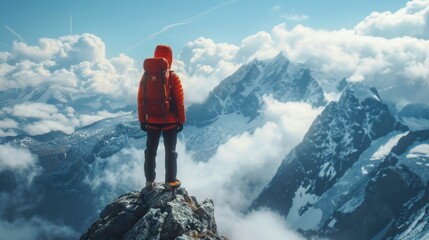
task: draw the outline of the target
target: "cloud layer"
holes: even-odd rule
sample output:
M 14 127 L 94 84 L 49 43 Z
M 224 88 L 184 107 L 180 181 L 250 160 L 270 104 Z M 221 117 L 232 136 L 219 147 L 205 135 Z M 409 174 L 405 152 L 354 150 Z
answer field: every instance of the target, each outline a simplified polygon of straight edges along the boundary
M 135 89 L 138 82 L 140 72 L 136 69 L 134 60 L 123 54 L 108 60 L 105 55 L 105 46 L 102 40 L 98 37 L 92 34 L 83 34 L 81 35 L 71 35 L 58 38 L 57 39 L 45 38 L 40 39 L 38 44 L 33 46 L 22 42 L 14 42 L 10 52 L 4 52 L 0 54 L 0 89 L 5 90 L 11 88 L 35 87 L 43 85 L 68 87 L 76 89 L 80 92 L 99 93 L 108 94 L 115 98 L 119 97 L 134 102 L 135 98 L 130 96 L 135 94 Z
M 216 216 L 218 225 L 222 233 L 233 239 L 260 239 L 259 236 L 273 236 L 269 239 L 283 239 L 286 235 L 293 239 L 301 239 L 298 235 L 288 230 L 285 223 L 277 214 L 263 210 L 246 215 L 242 214 L 272 177 L 284 156 L 301 140 L 312 122 L 322 109 L 314 109 L 306 103 L 281 103 L 269 96 L 265 96 L 263 115 L 267 123 L 253 132 L 245 132 L 233 137 L 219 147 L 217 153 L 206 162 L 196 162 L 183 143 L 179 141 L 177 150 L 179 154 L 178 171 L 178 176 L 187 190 L 201 200 L 209 197 L 213 199 L 216 205 Z M 143 171 L 144 167 L 144 141 L 140 144 L 122 151 L 106 159 L 96 160 L 105 163 L 98 166 L 107 166 L 95 176 L 87 179 L 87 183 L 97 191 L 101 191 L 100 198 L 100 205 L 103 206 L 113 200 L 117 195 L 131 190 L 140 189 L 145 181 Z M 164 181 L 164 151 L 161 143 L 157 155 L 158 160 L 156 181 Z M 254 228 L 257 221 L 259 228 Z
M 0 145 L 0 172 L 5 171 L 10 171 L 15 172 L 20 175 L 25 179 L 27 183 L 31 183 L 34 177 L 39 174 L 39 170 L 37 166 L 37 157 L 32 154 L 28 149 L 23 149 L 14 147 L 8 144 L 4 145 Z
M 429 30 L 428 26 L 429 20 L 429 2 L 426 0 L 414 0 L 408 2 L 405 7 L 393 13 L 388 11 L 386 12 L 373 12 L 362 21 L 356 25 L 355 30 L 358 35 L 362 35 L 377 36 L 387 38 L 391 38 L 407 36 L 428 39 L 429 37 Z
M 28 103 L 18 104 L 11 107 L 5 107 L 0 110 L 0 116 L 5 116 L 10 117 L 0 121 L 0 136 L 16 136 L 19 129 L 30 135 L 38 135 L 54 131 L 61 131 L 69 134 L 74 132 L 76 128 L 86 126 L 103 119 L 122 115 L 127 113 L 120 111 L 115 113 L 111 113 L 106 111 L 100 111 L 89 114 L 78 114 L 73 107 L 67 107 L 64 109 L 60 109 L 56 106 L 51 104 L 26 102 Z M 9 118 L 21 119 L 25 119 L 28 121 L 21 121 L 21 123 Z

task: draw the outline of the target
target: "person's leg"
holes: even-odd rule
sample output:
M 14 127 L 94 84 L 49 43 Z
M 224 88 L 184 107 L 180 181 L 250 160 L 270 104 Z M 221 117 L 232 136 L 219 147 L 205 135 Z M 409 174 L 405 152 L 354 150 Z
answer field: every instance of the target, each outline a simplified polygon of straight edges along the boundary
M 177 159 L 178 155 L 176 151 L 177 137 L 177 132 L 176 128 L 174 128 L 169 130 L 163 131 L 163 135 L 165 151 L 165 182 L 173 182 L 177 180 L 176 178 L 177 174 Z
M 148 128 L 147 133 L 147 139 L 145 153 L 145 159 L 144 168 L 146 180 L 148 182 L 154 182 L 156 175 L 155 169 L 156 167 L 156 160 L 155 162 L 158 147 L 161 130 L 152 129 Z

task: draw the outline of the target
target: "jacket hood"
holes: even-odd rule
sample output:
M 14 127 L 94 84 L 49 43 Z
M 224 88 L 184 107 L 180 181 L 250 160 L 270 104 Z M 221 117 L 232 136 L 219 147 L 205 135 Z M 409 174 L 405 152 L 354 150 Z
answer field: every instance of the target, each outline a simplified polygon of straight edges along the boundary
M 170 46 L 164 45 L 158 45 L 155 50 L 154 57 L 162 57 L 166 59 L 168 63 L 168 68 L 170 69 L 172 64 L 173 56 L 172 51 Z

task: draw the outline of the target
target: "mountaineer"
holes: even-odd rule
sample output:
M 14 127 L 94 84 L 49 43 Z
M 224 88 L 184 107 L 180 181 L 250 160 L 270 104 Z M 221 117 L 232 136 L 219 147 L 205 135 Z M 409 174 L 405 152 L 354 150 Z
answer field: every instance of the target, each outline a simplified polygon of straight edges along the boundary
M 177 161 L 178 155 L 176 151 L 177 135 L 183 129 L 183 125 L 186 121 L 184 101 L 184 93 L 180 78 L 175 72 L 171 70 L 173 56 L 171 48 L 166 45 L 158 45 L 155 50 L 154 57 L 145 59 L 143 66 L 144 72 L 140 82 L 138 93 L 138 115 L 141 129 L 147 133 L 147 137 L 144 168 L 147 188 L 154 189 L 156 173 L 155 171 L 157 150 L 161 133 L 163 137 L 165 150 L 165 189 L 170 190 L 180 187 L 181 183 L 177 178 Z

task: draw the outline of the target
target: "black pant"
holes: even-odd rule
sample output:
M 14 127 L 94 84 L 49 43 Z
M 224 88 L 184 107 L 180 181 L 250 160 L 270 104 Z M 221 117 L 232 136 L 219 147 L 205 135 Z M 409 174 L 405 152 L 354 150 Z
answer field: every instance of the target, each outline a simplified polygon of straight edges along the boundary
M 147 130 L 147 138 L 145 154 L 145 161 L 144 166 L 146 181 L 151 182 L 155 181 L 156 174 L 155 170 L 156 166 L 156 158 L 157 150 L 161 133 L 162 132 L 164 142 L 165 152 L 165 182 L 172 182 L 176 181 L 177 169 L 177 159 L 178 155 L 176 151 L 177 137 L 177 131 L 176 127 L 168 130 L 160 130 L 167 125 L 155 125 L 154 123 L 153 127 L 157 127 L 157 129 L 149 128 Z

